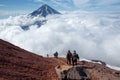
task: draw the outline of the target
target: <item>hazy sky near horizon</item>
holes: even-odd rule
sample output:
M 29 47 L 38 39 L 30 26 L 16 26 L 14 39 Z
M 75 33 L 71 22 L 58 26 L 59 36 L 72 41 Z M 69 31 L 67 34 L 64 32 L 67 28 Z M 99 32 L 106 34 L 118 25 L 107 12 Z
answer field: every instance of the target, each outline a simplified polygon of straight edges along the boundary
M 93 12 L 91 11 L 95 12 L 93 11 L 98 12 L 105 12 L 109 13 L 110 12 L 115 13 L 119 13 L 120 11 L 120 0 L 0 0 L 0 18 L 5 18 L 5 17 L 17 15 L 22 14 L 28 14 L 40 7 L 41 5 L 46 4 L 47 4 L 55 9 L 57 9 L 59 11 L 84 11 Z

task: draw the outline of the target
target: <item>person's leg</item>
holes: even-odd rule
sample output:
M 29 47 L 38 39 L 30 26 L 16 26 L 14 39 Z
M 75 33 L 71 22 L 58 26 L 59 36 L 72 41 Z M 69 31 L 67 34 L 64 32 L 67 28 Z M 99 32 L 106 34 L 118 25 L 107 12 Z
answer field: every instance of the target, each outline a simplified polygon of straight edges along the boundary
M 67 64 L 69 64 L 69 60 L 67 58 Z
M 69 63 L 71 66 L 71 59 L 69 59 Z
M 77 62 L 76 60 L 76 64 L 77 66 Z
M 74 65 L 74 61 L 72 61 L 73 67 Z
M 77 60 L 75 60 L 75 65 L 77 65 Z
M 70 59 L 68 59 L 69 65 L 70 63 Z

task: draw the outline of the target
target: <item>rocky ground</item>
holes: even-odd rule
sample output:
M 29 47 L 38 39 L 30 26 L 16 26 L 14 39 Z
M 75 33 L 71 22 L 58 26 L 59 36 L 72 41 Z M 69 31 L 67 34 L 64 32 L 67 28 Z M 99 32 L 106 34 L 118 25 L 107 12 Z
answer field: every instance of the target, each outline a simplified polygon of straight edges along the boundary
M 56 74 L 55 67 L 59 65 L 67 65 L 66 63 L 66 59 L 64 58 L 46 58 L 32 53 L 24 50 L 5 41 L 1 40 L 0 41 L 0 80 L 56 80 L 58 79 L 58 75 Z M 90 73 L 91 79 L 92 80 L 120 80 L 120 71 L 117 71 L 109 68 L 102 64 L 93 63 L 84 61 L 80 61 L 82 62 L 79 62 L 79 66 L 84 66 L 89 67 L 85 69 Z

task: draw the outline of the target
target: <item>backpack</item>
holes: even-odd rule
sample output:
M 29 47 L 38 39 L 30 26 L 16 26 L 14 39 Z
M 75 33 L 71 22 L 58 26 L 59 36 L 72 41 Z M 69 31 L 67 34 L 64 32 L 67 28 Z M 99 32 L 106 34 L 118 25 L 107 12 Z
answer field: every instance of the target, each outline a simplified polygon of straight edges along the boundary
M 73 61 L 74 61 L 78 59 L 79 59 L 79 58 L 78 54 L 73 55 L 73 59 L 72 57 Z

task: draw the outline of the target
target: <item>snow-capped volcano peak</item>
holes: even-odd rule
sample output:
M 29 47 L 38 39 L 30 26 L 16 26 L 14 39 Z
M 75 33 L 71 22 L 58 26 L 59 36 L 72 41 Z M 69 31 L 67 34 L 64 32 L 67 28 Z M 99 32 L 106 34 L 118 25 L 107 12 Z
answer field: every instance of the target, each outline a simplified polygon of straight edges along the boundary
M 29 15 L 34 16 L 38 16 L 39 15 L 45 17 L 48 15 L 53 14 L 60 14 L 60 13 L 52 8 L 46 4 L 43 5 L 38 9 L 34 11 Z

